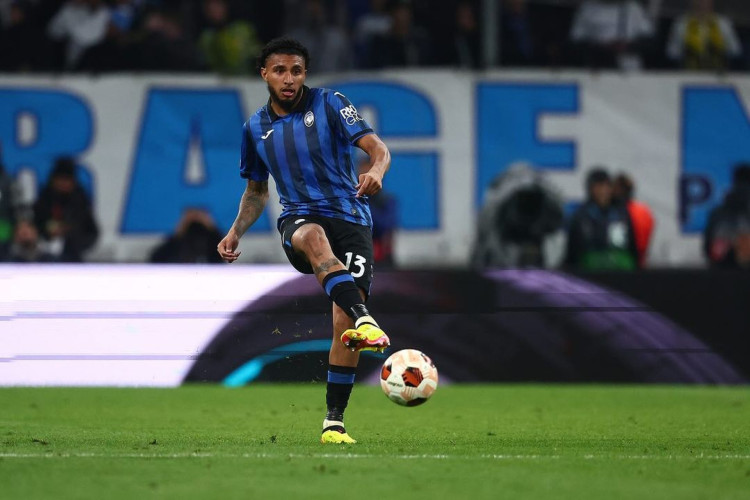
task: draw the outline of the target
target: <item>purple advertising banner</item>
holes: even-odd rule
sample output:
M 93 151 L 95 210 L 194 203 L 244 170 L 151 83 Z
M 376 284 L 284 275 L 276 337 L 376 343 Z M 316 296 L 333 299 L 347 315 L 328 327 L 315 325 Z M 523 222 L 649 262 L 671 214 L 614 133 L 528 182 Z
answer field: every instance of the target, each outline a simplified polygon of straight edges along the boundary
M 747 301 L 750 285 L 744 275 L 682 271 L 581 276 L 543 270 L 425 271 L 381 271 L 375 275 L 369 307 L 393 342 L 389 352 L 411 347 L 427 353 L 439 366 L 442 382 L 580 382 L 735 384 L 747 383 L 750 372 L 750 340 Z M 236 386 L 262 381 L 301 381 L 324 380 L 332 334 L 330 301 L 312 276 L 299 275 L 288 266 L 0 265 L 0 385 L 176 386 L 188 382 L 210 382 Z M 385 355 L 365 354 L 361 358 L 358 381 L 374 382 Z

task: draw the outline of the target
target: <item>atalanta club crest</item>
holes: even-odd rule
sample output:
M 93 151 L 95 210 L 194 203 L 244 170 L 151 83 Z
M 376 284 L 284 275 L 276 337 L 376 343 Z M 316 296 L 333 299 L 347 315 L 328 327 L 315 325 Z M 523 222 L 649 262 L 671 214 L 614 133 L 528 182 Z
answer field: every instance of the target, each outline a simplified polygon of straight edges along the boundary
M 314 116 L 312 111 L 309 111 L 305 114 L 304 119 L 304 123 L 306 127 L 310 127 L 313 125 L 314 121 Z

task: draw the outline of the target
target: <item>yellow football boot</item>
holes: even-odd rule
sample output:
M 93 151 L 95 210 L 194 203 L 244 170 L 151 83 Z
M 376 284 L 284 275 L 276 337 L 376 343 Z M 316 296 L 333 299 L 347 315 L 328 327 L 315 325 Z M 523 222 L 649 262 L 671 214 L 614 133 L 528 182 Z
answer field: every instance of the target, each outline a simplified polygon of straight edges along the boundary
M 346 432 L 342 421 L 332 421 L 325 419 L 323 425 L 323 430 L 320 441 L 324 444 L 355 444 L 357 441 L 351 438 Z
M 341 336 L 341 340 L 347 348 L 353 351 L 373 351 L 382 352 L 391 345 L 388 336 L 378 326 L 368 323 L 363 323 L 358 328 L 346 330 Z

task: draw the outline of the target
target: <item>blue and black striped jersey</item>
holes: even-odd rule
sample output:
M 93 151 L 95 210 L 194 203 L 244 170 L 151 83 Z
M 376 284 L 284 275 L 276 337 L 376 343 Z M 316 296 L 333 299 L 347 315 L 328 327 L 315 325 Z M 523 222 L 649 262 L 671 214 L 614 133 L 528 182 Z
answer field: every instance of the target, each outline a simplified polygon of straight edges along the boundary
M 372 219 L 366 197 L 356 198 L 357 172 L 351 147 L 359 138 L 374 132 L 345 96 L 330 89 L 305 87 L 299 104 L 287 115 L 279 116 L 272 110 L 270 102 L 258 110 L 243 126 L 240 173 L 243 178 L 265 182 L 270 174 L 274 179 L 283 209 L 279 220 L 289 215 L 310 214 L 336 218 L 372 227 Z

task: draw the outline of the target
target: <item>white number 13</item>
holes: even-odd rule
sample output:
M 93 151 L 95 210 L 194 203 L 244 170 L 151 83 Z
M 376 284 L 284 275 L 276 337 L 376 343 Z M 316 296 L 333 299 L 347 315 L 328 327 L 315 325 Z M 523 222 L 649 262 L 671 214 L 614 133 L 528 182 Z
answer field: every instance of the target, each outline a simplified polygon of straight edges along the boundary
M 359 255 L 355 255 L 351 252 L 346 252 L 346 261 L 345 265 L 350 272 L 353 277 L 358 278 L 364 276 L 365 270 L 366 258 Z M 351 269 L 352 265 L 352 258 L 354 255 L 354 260 L 353 265 L 357 268 L 356 272 Z

